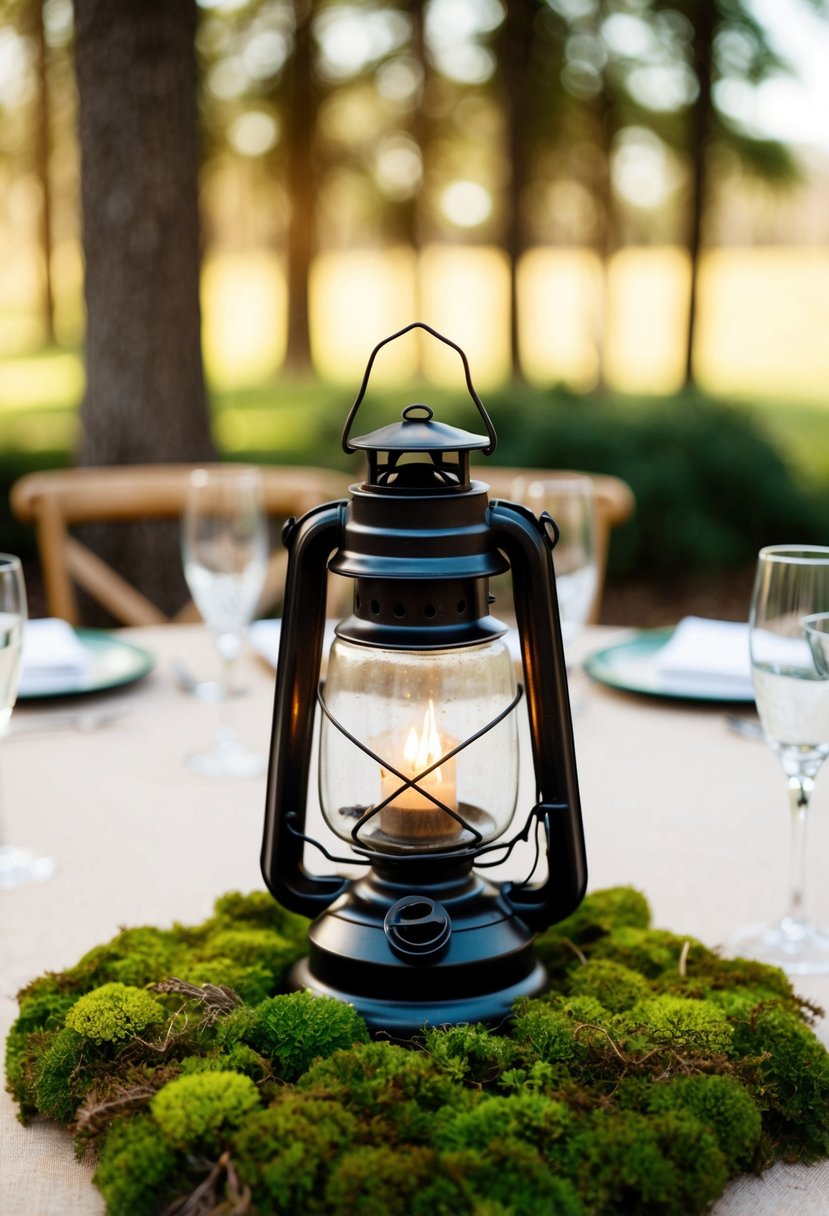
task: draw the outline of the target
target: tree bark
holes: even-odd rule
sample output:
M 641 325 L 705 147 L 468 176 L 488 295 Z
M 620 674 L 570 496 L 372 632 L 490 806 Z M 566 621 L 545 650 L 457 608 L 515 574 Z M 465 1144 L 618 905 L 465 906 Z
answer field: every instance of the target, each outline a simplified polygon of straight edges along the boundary
M 85 269 L 87 386 L 81 410 L 80 463 L 92 465 L 208 460 L 213 456 L 202 367 L 199 292 L 200 246 L 197 199 L 197 128 L 194 42 L 196 9 L 194 0 L 74 0 L 81 170 L 82 229 Z M 184 598 L 175 528 L 167 528 L 164 538 L 152 541 L 109 536 L 94 540 L 99 553 L 122 568 L 164 607 Z M 174 581 L 168 595 L 158 593 Z
M 691 180 L 689 213 L 688 250 L 690 265 L 690 288 L 686 337 L 684 382 L 687 387 L 695 384 L 694 363 L 694 350 L 698 325 L 698 299 L 700 259 L 702 247 L 702 232 L 707 193 L 708 157 L 713 107 L 712 91 L 713 81 L 713 49 L 716 21 L 715 5 L 712 0 L 705 0 L 694 13 L 693 65 L 698 85 L 698 93 L 690 112 L 690 134 Z
M 525 380 L 520 343 L 520 311 L 518 299 L 518 268 L 524 245 L 523 202 L 528 179 L 527 120 L 528 115 L 527 94 L 533 36 L 533 24 L 537 9 L 534 3 L 507 4 L 500 39 L 501 62 L 503 83 L 502 92 L 506 132 L 506 154 L 509 167 L 509 179 L 504 238 L 504 248 L 508 259 L 509 275 L 510 363 L 513 380 Z
M 40 307 L 44 341 L 50 345 L 55 342 L 54 299 L 51 265 L 52 245 L 52 199 L 50 165 L 51 150 L 50 96 L 47 67 L 47 52 L 43 19 L 43 0 L 27 0 L 26 23 L 31 32 L 35 49 L 35 79 L 36 83 L 33 142 L 34 167 L 41 191 L 41 205 L 39 219 L 39 239 L 41 254 L 42 270 Z
M 287 286 L 288 292 L 287 319 L 286 370 L 303 375 L 312 370 L 309 299 L 310 270 L 316 251 L 316 204 L 317 184 L 313 148 L 317 117 L 318 95 L 314 79 L 311 23 L 313 8 L 312 0 L 294 0 L 294 46 L 290 66 L 288 119 L 286 133 L 287 179 L 289 198 L 289 215 L 287 239 Z

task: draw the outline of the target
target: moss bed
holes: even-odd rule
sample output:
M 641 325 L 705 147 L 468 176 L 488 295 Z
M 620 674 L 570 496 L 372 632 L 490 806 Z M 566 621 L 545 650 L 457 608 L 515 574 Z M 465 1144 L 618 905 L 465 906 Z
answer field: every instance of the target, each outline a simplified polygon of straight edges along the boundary
M 281 994 L 288 968 L 305 950 L 307 922 L 282 910 L 265 893 L 224 895 L 202 925 L 127 929 L 65 972 L 46 974 L 25 988 L 7 1046 L 7 1082 L 25 1121 L 38 1113 L 68 1126 L 79 1151 L 97 1153 L 95 1180 L 113 1216 L 190 1213 L 394 1216 L 579 1216 L 596 1213 L 702 1213 L 737 1173 L 763 1170 L 777 1158 L 807 1162 L 829 1154 L 829 1055 L 809 1027 L 817 1011 L 795 995 L 782 971 L 744 960 L 724 960 L 701 944 L 652 927 L 645 898 L 629 887 L 594 892 L 570 919 L 539 936 L 536 947 L 551 976 L 546 995 L 518 1003 L 513 1021 L 498 1034 L 475 1025 L 429 1030 L 407 1045 L 372 1040 L 352 1007 L 305 993 Z

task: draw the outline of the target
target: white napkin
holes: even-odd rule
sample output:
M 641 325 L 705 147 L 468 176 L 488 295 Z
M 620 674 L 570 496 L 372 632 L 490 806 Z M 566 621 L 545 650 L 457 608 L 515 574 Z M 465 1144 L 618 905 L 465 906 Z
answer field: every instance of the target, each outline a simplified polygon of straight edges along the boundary
M 689 616 L 680 621 L 671 638 L 659 652 L 657 658 L 657 668 L 665 678 L 725 696 L 751 694 L 752 690 L 748 624 L 744 622 L 724 621 Z
M 252 622 L 249 628 L 248 635 L 252 648 L 273 667 L 276 669 L 277 663 L 281 630 L 281 619 L 262 619 Z M 326 621 L 323 643 L 323 655 L 326 656 L 334 637 L 335 620 Z
M 85 681 L 88 674 L 88 654 L 73 629 L 66 621 L 55 618 L 39 618 L 27 622 L 23 633 L 22 664 L 19 693 L 25 696 L 74 690 Z

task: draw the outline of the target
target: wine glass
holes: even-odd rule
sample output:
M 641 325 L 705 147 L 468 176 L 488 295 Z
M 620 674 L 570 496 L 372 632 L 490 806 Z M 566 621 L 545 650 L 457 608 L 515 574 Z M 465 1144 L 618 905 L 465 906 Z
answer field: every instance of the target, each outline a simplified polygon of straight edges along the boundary
M 246 776 L 260 774 L 265 768 L 265 756 L 248 748 L 239 738 L 233 722 L 231 700 L 235 668 L 245 631 L 253 617 L 264 582 L 268 555 L 268 533 L 262 505 L 263 497 L 261 474 L 254 468 L 227 467 L 219 469 L 197 469 L 191 475 L 182 519 L 181 544 L 185 578 L 196 605 L 215 640 L 222 665 L 223 694 L 220 700 L 220 715 L 213 747 L 188 758 L 187 764 L 197 772 L 212 776 Z
M 27 617 L 27 608 L 25 586 L 20 560 L 12 555 L 0 554 L 0 735 L 4 734 L 16 702 L 21 666 L 22 637 Z M 54 873 L 54 862 L 50 858 L 37 856 L 31 850 L 11 845 L 0 839 L 0 889 L 11 889 L 28 883 L 42 881 Z
M 578 636 L 589 618 L 598 589 L 598 568 L 595 537 L 595 506 L 592 480 L 586 476 L 564 474 L 559 476 L 540 479 L 516 478 L 511 489 L 512 497 L 527 506 L 537 517 L 546 511 L 553 519 L 560 533 L 553 552 L 553 556 L 563 640 L 566 648 Z
M 753 684 L 757 706 L 767 740 L 780 759 L 788 781 L 792 826 L 790 878 L 788 908 L 776 925 L 744 927 L 735 934 L 730 943 L 735 953 L 751 956 L 795 974 L 829 973 L 829 934 L 817 928 L 806 915 L 804 892 L 807 818 L 815 778 L 829 751 L 829 672 L 825 614 L 829 609 L 829 547 L 785 545 L 763 548 L 759 554 L 750 614 L 750 641 Z

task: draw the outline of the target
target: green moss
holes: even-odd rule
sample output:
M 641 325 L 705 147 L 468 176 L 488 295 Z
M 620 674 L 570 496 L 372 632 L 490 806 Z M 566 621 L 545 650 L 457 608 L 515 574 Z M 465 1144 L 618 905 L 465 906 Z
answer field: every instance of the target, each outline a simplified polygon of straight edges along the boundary
M 431 1028 L 426 1031 L 424 1039 L 424 1050 L 440 1070 L 455 1080 L 481 1084 L 491 1083 L 505 1070 L 513 1066 L 517 1057 L 516 1045 L 507 1037 L 490 1033 L 484 1026 L 463 1025 L 439 1029 Z
M 591 957 L 612 960 L 650 979 L 659 977 L 668 972 L 679 977 L 679 964 L 687 944 L 689 948 L 689 955 L 698 960 L 716 959 L 716 955 L 694 939 L 674 934 L 665 930 L 622 925 L 595 943 Z
M 21 999 L 18 1016 L 9 1033 L 6 1045 L 5 1067 L 7 1088 L 21 1106 L 24 1116 L 36 1112 L 33 1097 L 27 1077 L 27 1062 L 29 1058 L 31 1036 L 41 1031 L 52 1030 L 62 1027 L 66 1014 L 77 998 L 74 994 L 62 993 L 57 987 L 44 985 Z
M 231 958 L 241 965 L 258 965 L 264 967 L 276 977 L 281 977 L 288 967 L 304 952 L 305 946 L 285 938 L 273 931 L 255 928 L 227 928 L 210 935 L 202 951 L 204 958 Z
M 577 1036 L 576 1028 L 580 1023 L 563 1009 L 560 1003 L 553 1005 L 539 1001 L 527 1000 L 517 1004 L 512 1037 L 524 1047 L 530 1058 L 537 1058 L 553 1064 L 579 1064 L 585 1061 L 588 1053 L 584 1041 Z
M 208 984 L 229 987 L 248 1005 L 255 1005 L 273 995 L 277 987 L 273 972 L 265 967 L 256 964 L 246 965 L 226 956 L 207 960 L 199 960 L 181 967 L 177 978 L 199 986 Z
M 518 1003 L 513 1022 L 494 1033 L 480 1025 L 429 1029 L 411 1043 L 370 1042 L 364 1023 L 351 1006 L 303 993 L 277 996 L 286 968 L 305 946 L 306 922 L 284 912 L 265 894 L 224 896 L 202 925 L 124 931 L 67 972 L 43 976 L 25 989 L 7 1049 L 7 1079 L 22 1108 L 72 1124 L 86 1100 L 79 1136 L 101 1152 L 96 1177 L 111 1215 L 152 1216 L 196 1189 L 226 1150 L 232 1165 L 204 1201 L 220 1206 L 235 1202 L 232 1169 L 251 1192 L 252 1211 L 296 1216 L 548 1216 L 690 1216 L 705 1209 L 736 1170 L 764 1168 L 777 1155 L 809 1161 L 829 1151 L 829 1057 L 808 1026 L 809 1011 L 780 972 L 743 960 L 724 960 L 691 939 L 650 928 L 647 906 L 637 891 L 595 892 L 572 917 L 538 939 L 554 978 L 546 994 Z M 242 1006 L 172 983 L 157 997 L 141 987 L 170 978 L 235 989 Z
M 753 1082 L 748 1082 L 749 1089 L 761 1109 L 764 1126 L 778 1151 L 790 1159 L 809 1161 L 829 1154 L 829 1055 L 812 1031 L 781 1005 L 760 1010 L 750 1021 L 735 1023 L 734 1044 L 740 1054 L 756 1058 L 756 1069 Z
M 574 1115 L 565 1103 L 531 1092 L 522 1092 L 514 1095 L 484 1097 L 470 1109 L 458 1111 L 440 1125 L 435 1137 L 437 1146 L 448 1151 L 470 1149 L 484 1151 L 503 1137 L 515 1138 L 532 1144 L 542 1152 L 570 1130 Z
M 610 959 L 590 960 L 584 965 L 574 967 L 569 977 L 568 989 L 572 995 L 594 997 L 603 1007 L 612 1012 L 618 1012 L 629 1009 L 649 994 L 649 985 L 641 974 Z
M 648 1109 L 655 1111 L 688 1111 L 714 1132 L 730 1173 L 736 1172 L 740 1168 L 750 1168 L 755 1162 L 761 1139 L 762 1125 L 760 1113 L 746 1089 L 733 1077 L 726 1075 L 699 1075 L 687 1077 L 678 1077 L 666 1083 L 651 1086 L 648 1096 Z
M 645 898 L 641 893 L 630 887 L 618 887 L 590 893 L 572 915 L 536 937 L 535 947 L 538 957 L 544 963 L 552 977 L 561 976 L 579 957 L 579 953 L 590 950 L 592 946 L 621 925 L 645 930 L 650 924 L 650 910 Z
M 283 1091 L 269 1108 L 255 1112 L 233 1138 L 232 1151 L 237 1170 L 242 1181 L 251 1187 L 254 1204 L 263 1212 L 284 1213 L 289 1216 L 318 1210 L 317 1201 L 332 1160 L 358 1138 L 359 1126 L 357 1119 L 337 1102 L 294 1091 Z
M 139 927 L 124 930 L 107 944 L 93 948 L 66 974 L 72 985 L 83 991 L 111 982 L 117 982 L 136 987 L 141 987 L 175 973 L 177 960 L 180 953 L 180 945 L 174 932 L 150 927 Z
M 143 990 L 112 981 L 79 998 L 67 1013 L 65 1024 L 83 1037 L 99 1044 L 106 1042 L 112 1043 L 139 1035 L 149 1027 L 163 1020 L 165 1012 L 159 1002 Z
M 77 1107 L 88 1087 L 88 1081 L 83 1077 L 82 1066 L 88 1046 L 83 1037 L 71 1029 L 65 1028 L 50 1036 L 49 1046 L 37 1057 L 32 1069 L 32 1093 L 35 1107 L 39 1113 L 63 1123 L 71 1122 Z
M 232 1071 L 250 1077 L 254 1082 L 259 1083 L 269 1078 L 271 1074 L 269 1063 L 261 1055 L 242 1043 L 236 1043 L 226 1051 L 220 1051 L 215 1054 L 203 1054 L 187 1056 L 180 1061 L 181 1074 L 188 1075 L 205 1072 Z
M 356 1114 L 369 1119 L 376 1117 L 384 1121 L 387 1135 L 420 1143 L 431 1143 L 437 1117 L 449 1117 L 453 1110 L 468 1107 L 474 1099 L 474 1093 L 453 1079 L 423 1052 L 384 1042 L 374 1042 L 360 1045 L 317 1062 L 298 1082 L 303 1089 L 335 1097 Z
M 140 1115 L 129 1120 L 118 1120 L 112 1125 L 103 1144 L 93 1180 L 106 1200 L 108 1216 L 155 1216 L 175 1194 L 175 1184 L 180 1166 L 180 1157 L 165 1139 L 159 1126 L 148 1116 Z
M 261 1003 L 253 1010 L 245 1009 L 227 1019 L 220 1033 L 225 1043 L 240 1038 L 272 1062 L 275 1072 L 286 1081 L 296 1080 L 315 1060 L 356 1043 L 367 1042 L 369 1037 L 365 1023 L 353 1007 L 330 998 L 319 998 L 305 991 L 272 998 Z
M 445 1158 L 447 1169 L 463 1180 L 473 1198 L 473 1212 L 478 1216 L 576 1216 L 586 1216 L 587 1211 L 594 1211 L 584 1207 L 571 1180 L 552 1170 L 540 1151 L 524 1141 L 506 1136 L 500 1140 L 492 1142 L 484 1155 L 466 1149 Z
M 287 939 L 305 945 L 309 920 L 287 910 L 277 903 L 268 892 L 258 891 L 247 894 L 236 892 L 226 893 L 217 899 L 214 906 L 215 922 L 236 927 L 243 925 L 275 932 Z
M 241 1126 L 247 1117 L 260 1106 L 258 1091 L 251 1079 L 231 1071 L 217 1071 L 179 1077 L 170 1082 L 155 1094 L 150 1103 L 151 1112 L 166 1139 L 174 1148 L 219 1152 L 231 1132 Z
M 560 922 L 549 931 L 558 935 L 570 937 L 573 941 L 580 942 L 605 934 L 622 926 L 646 928 L 651 924 L 650 908 L 644 895 L 632 887 L 618 886 L 589 893 L 571 916 Z
M 711 1002 L 667 995 L 661 995 L 642 1000 L 630 1010 L 617 1016 L 613 1022 L 614 1029 L 634 1047 L 640 1043 L 646 1047 L 655 1044 L 682 1052 L 690 1051 L 706 1058 L 727 1053 L 731 1045 L 733 1031 L 722 1010 Z
M 359 1147 L 343 1154 L 332 1169 L 325 1190 L 325 1211 L 358 1213 L 362 1216 L 388 1216 L 392 1213 L 408 1213 L 419 1216 L 441 1211 L 435 1203 L 435 1175 L 438 1165 L 435 1153 L 431 1149 L 419 1146 L 394 1147 L 381 1145 Z M 445 1179 L 444 1205 L 453 1190 Z M 450 1208 L 444 1206 L 442 1211 L 462 1213 L 465 1209 L 457 1206 Z
M 615 1112 L 597 1111 L 586 1119 L 568 1145 L 567 1168 L 591 1212 L 657 1213 L 661 1216 L 693 1216 L 704 1211 L 723 1188 L 728 1177 L 725 1161 L 713 1133 L 690 1114 L 670 1112 L 650 1118 L 636 1112 Z

